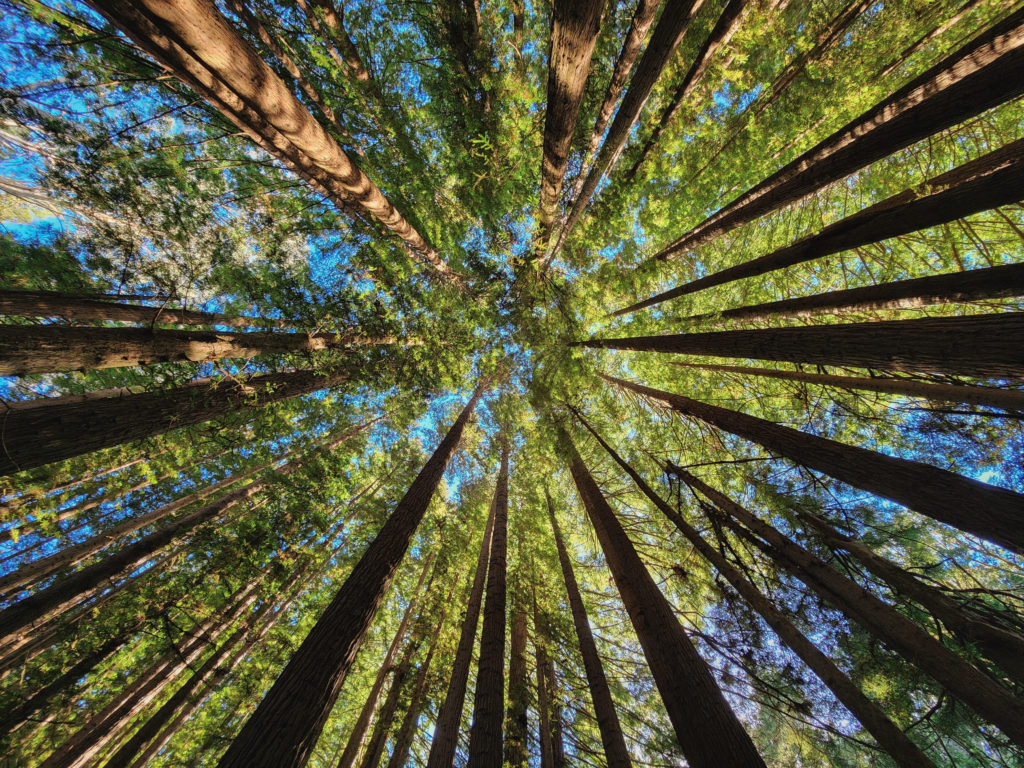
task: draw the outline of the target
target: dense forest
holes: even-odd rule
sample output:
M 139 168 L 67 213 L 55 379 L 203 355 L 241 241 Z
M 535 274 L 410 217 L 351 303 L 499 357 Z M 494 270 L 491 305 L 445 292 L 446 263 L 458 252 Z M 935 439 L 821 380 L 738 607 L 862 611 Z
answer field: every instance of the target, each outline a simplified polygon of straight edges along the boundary
M 0 0 L 0 768 L 403 768 L 630 768 L 1024 766 L 1024 1 L 997 0 Z

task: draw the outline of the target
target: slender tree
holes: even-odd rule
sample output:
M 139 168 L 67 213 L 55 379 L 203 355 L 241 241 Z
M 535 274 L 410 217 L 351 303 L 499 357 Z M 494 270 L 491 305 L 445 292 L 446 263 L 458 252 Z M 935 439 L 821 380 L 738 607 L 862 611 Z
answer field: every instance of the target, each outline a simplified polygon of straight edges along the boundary
M 513 589 L 508 670 L 508 703 L 505 721 L 505 764 L 522 768 L 526 765 L 527 757 L 529 689 L 529 681 L 526 656 L 526 648 L 528 637 L 528 616 L 518 590 Z

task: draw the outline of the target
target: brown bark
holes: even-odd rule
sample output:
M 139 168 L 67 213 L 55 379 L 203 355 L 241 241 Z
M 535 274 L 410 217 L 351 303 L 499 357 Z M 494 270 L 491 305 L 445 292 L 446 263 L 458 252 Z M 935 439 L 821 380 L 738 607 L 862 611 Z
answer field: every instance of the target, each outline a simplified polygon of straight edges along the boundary
M 705 661 L 700 656 L 676 618 L 674 611 L 658 588 L 567 434 L 562 438 L 569 457 L 570 470 L 582 501 L 595 530 L 607 563 L 638 638 L 684 755 L 692 768 L 748 768 L 765 765 L 753 743 L 727 702 Z
M 528 632 L 528 617 L 521 600 L 514 596 L 511 626 L 508 672 L 508 703 L 505 730 L 505 764 L 517 768 L 524 768 L 527 759 L 528 721 L 527 711 L 529 704 L 529 683 L 526 656 L 526 648 Z
M 665 0 L 662 13 L 634 73 L 607 135 L 572 206 L 571 211 L 548 258 L 554 259 L 571 231 L 583 213 L 602 178 L 613 167 L 626 144 L 632 127 L 640 115 L 658 79 L 687 30 L 691 21 L 703 6 L 704 0 Z
M 560 531 L 549 496 L 547 496 L 548 513 L 554 537 L 560 565 L 568 596 L 570 610 L 575 628 L 604 752 L 609 768 L 631 768 L 632 764 L 625 743 L 621 727 L 586 611 Z M 554 760 L 554 746 L 552 746 L 552 760 Z
M 676 468 L 675 472 L 689 485 L 711 501 L 731 528 L 744 535 L 740 523 L 757 536 L 746 537 L 760 547 L 779 564 L 789 570 L 823 598 L 863 625 L 898 653 L 935 679 L 950 693 L 996 725 L 1016 744 L 1024 744 L 1024 703 L 988 676 L 954 653 L 916 624 L 854 582 L 844 576 L 738 504 L 684 470 Z
M 387 737 L 396 716 L 402 691 L 411 668 L 411 658 L 417 647 L 417 642 L 411 641 L 408 645 L 404 657 L 395 668 L 387 695 L 378 714 L 373 731 L 367 745 L 366 754 L 361 764 L 361 768 L 377 768 L 384 751 Z
M 220 761 L 219 768 L 299 768 L 307 762 L 368 629 L 386 594 L 395 573 L 424 514 L 445 469 L 457 447 L 466 424 L 489 383 L 484 381 L 476 390 L 468 403 L 322 615 Z
M 1024 331 L 1024 313 L 1005 312 L 980 315 L 933 317 L 915 319 L 678 334 L 610 339 L 594 339 L 580 344 L 588 347 L 739 358 L 910 372 L 937 373 L 999 379 L 1024 379 L 1024 352 L 1016 341 Z
M 491 768 L 502 764 L 503 750 L 505 629 L 506 625 L 506 588 L 509 445 L 503 442 L 498 476 L 494 498 L 495 513 L 486 587 L 473 713 L 470 732 L 467 768 Z
M 619 466 L 628 473 L 640 490 L 675 526 L 706 560 L 714 566 L 777 634 L 782 641 L 815 673 L 843 705 L 855 716 L 878 743 L 903 768 L 934 766 L 932 762 L 881 709 L 863 694 L 860 689 L 779 610 L 721 554 L 713 547 L 646 483 L 640 475 L 612 449 L 584 418 L 577 414 L 580 421 Z
M 986 210 L 1017 202 L 1024 197 L 1024 138 L 869 207 L 851 216 L 827 226 L 822 231 L 765 255 L 673 288 L 613 313 L 617 316 L 711 287 L 765 274 L 846 250 L 942 224 Z M 793 300 L 796 308 L 814 309 L 816 300 L 828 302 L 829 293 L 821 297 Z M 747 317 L 741 310 L 732 310 L 734 317 Z M 750 316 L 756 316 L 757 309 L 752 307 Z M 855 294 L 851 299 L 855 303 L 860 297 Z
M 1020 10 L 987 30 L 848 124 L 737 198 L 681 237 L 666 245 L 652 260 L 663 260 L 696 246 L 784 205 L 791 203 L 917 141 L 1011 99 L 1024 91 L 1024 81 L 1015 75 L 1024 65 L 1024 10 Z
M 548 687 L 548 697 L 551 704 L 551 732 L 553 768 L 566 768 L 567 760 L 565 752 L 563 714 L 563 708 L 560 698 L 553 658 L 548 655 L 545 671 L 545 680 Z
M 899 378 L 874 378 L 833 375 L 778 370 L 739 366 L 687 363 L 674 363 L 678 366 L 725 373 L 730 373 L 831 386 L 844 389 L 877 392 L 931 400 L 975 404 L 1012 411 L 1024 411 L 1024 391 L 965 385 L 938 384 Z
M 205 312 L 162 307 L 124 304 L 85 298 L 72 294 L 46 291 L 0 290 L 0 315 L 27 317 L 43 317 L 77 321 L 100 322 L 131 322 L 151 325 L 221 325 L 233 327 L 293 327 L 288 321 L 274 318 L 242 317 Z
M 255 376 L 245 379 L 218 380 L 163 390 L 103 398 L 81 402 L 45 403 L 33 408 L 10 410 L 0 421 L 0 475 L 6 475 L 128 442 L 155 436 L 174 429 L 206 422 L 230 411 L 246 411 L 275 402 L 335 386 L 346 380 L 344 375 L 327 376 L 312 370 L 298 370 L 290 372 Z
M 492 502 L 484 532 L 473 581 L 467 602 L 446 696 L 439 710 L 434 726 L 434 732 L 426 768 L 451 768 L 454 760 L 473 650 L 486 581 L 492 535 L 497 506 Z
M 551 705 L 547 680 L 547 670 L 548 656 L 543 644 L 539 637 L 539 627 L 535 604 L 534 617 L 535 637 L 534 642 L 535 652 L 538 723 L 538 736 L 540 768 L 554 768 L 554 749 L 552 740 L 551 717 Z
M 822 438 L 752 416 L 622 380 L 601 375 L 604 379 L 624 389 L 667 404 L 681 414 L 694 417 L 758 444 L 812 470 L 820 471 L 848 484 L 903 505 L 919 513 L 1019 552 L 1024 550 L 1024 528 L 1021 524 L 1024 507 L 1024 497 L 1012 491 L 982 483 L 939 468 Z
M 167 69 L 202 96 L 264 149 L 327 194 L 341 209 L 354 204 L 389 228 L 445 277 L 458 279 L 453 271 L 316 120 L 261 58 L 255 49 L 243 39 L 209 0 L 182 0 L 172 3 L 156 0 L 133 2 L 126 0 L 95 0 L 92 5 Z
M 584 93 L 605 4 L 604 0 L 554 0 L 553 6 L 547 89 L 547 102 L 544 131 L 540 197 L 537 219 L 538 223 L 537 246 L 541 251 L 546 248 L 552 224 L 556 215 L 571 143 Z

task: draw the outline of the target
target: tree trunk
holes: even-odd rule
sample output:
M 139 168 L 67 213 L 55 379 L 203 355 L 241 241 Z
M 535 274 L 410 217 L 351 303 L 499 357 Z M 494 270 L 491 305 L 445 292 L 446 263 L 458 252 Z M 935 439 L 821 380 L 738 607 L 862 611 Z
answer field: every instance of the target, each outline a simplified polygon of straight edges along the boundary
M 669 244 L 650 260 L 663 260 L 699 245 L 775 209 L 800 199 L 920 140 L 1007 101 L 1024 92 L 1024 80 L 1016 76 L 1024 65 L 1024 10 L 1019 10 L 1000 23 L 982 32 L 965 45 L 824 140 L 737 198 L 689 232 Z
M 274 318 L 242 317 L 164 307 L 123 304 L 79 297 L 78 295 L 47 291 L 0 290 L 0 315 L 12 316 L 56 318 L 72 321 L 101 322 L 130 322 L 148 325 L 220 325 L 234 327 L 293 327 L 288 321 Z
M 549 496 L 547 496 L 548 513 L 554 537 L 560 565 L 567 592 L 570 609 L 578 640 L 608 768 L 631 768 L 632 764 L 628 752 L 621 727 L 586 611 L 567 551 L 565 547 Z M 551 753 L 554 760 L 554 745 Z
M 5 449 L 0 456 L 0 477 L 128 442 L 156 436 L 170 430 L 202 423 L 234 411 L 243 411 L 335 386 L 347 380 L 344 374 L 328 376 L 313 370 L 298 370 L 237 379 L 209 381 L 168 390 L 159 390 L 83 401 L 48 404 L 42 401 L 38 407 L 12 410 L 4 416 L 0 432 Z
M 452 768 L 456 750 L 474 644 L 486 580 L 491 542 L 496 512 L 496 504 L 492 502 L 485 528 L 472 585 L 467 602 L 458 645 L 453 663 L 451 676 L 444 701 L 438 712 L 428 759 L 427 768 Z
M 481 384 L 340 589 L 220 761 L 219 768 L 301 768 L 308 760 L 369 627 L 385 596 L 395 573 L 423 516 L 450 459 L 456 450 L 466 424 L 489 383 Z
M 568 436 L 563 434 L 564 449 L 568 451 L 570 470 L 582 501 L 595 530 L 606 560 L 643 650 L 688 765 L 694 768 L 765 766 L 753 743 L 727 702 L 705 661 L 701 658 L 678 621 L 672 608 L 658 588 Z
M 385 748 L 387 737 L 397 713 L 400 697 L 411 667 L 411 658 L 417 647 L 417 642 L 410 642 L 403 658 L 395 668 L 389 689 L 375 723 L 373 731 L 367 745 L 367 750 L 360 768 L 376 768 L 379 764 Z
M 557 680 L 553 658 L 548 655 L 545 676 L 548 689 L 548 697 L 551 704 L 551 732 L 553 768 L 566 768 L 567 762 L 564 743 L 563 710 L 561 702 L 559 698 Z
M 954 653 L 920 627 L 863 588 L 820 560 L 739 505 L 684 470 L 675 471 L 685 482 L 710 500 L 726 522 L 742 536 L 745 529 L 740 527 L 740 523 L 754 533 L 745 537 L 764 551 L 778 564 L 789 570 L 824 599 L 858 622 L 910 662 L 935 679 L 950 693 L 1000 728 L 1015 743 L 1024 745 L 1024 703 L 988 676 Z
M 587 347 L 753 359 L 898 371 L 932 373 L 1001 379 L 1024 379 L 1024 351 L 1016 341 L 1024 331 L 1024 312 L 1004 312 L 990 314 L 773 328 L 588 340 L 575 343 Z
M 673 288 L 613 313 L 618 316 L 711 287 L 765 274 L 836 253 L 963 218 L 976 213 L 1016 202 L 1024 198 L 1024 138 L 994 151 L 829 225 L 821 231 L 765 255 Z M 769 315 L 792 314 L 788 309 L 801 310 L 858 308 L 858 302 L 867 302 L 866 308 L 888 308 L 874 306 L 874 302 L 884 299 L 917 298 L 917 293 L 901 294 L 900 290 L 915 290 L 919 284 L 911 280 L 890 284 L 900 287 L 891 295 L 884 293 L 876 297 L 868 287 L 760 306 L 734 309 L 721 313 L 722 317 L 750 318 L 765 310 Z M 955 282 L 949 285 L 934 277 L 921 280 L 938 280 L 938 296 L 957 295 Z M 965 282 L 965 296 L 971 297 L 972 284 Z M 927 282 L 920 290 L 933 289 Z M 896 306 L 921 306 L 913 304 Z
M 706 560 L 714 566 L 778 635 L 781 640 L 815 673 L 836 697 L 859 721 L 901 768 L 912 768 L 934 766 L 932 762 L 883 711 L 862 693 L 858 687 L 787 618 L 784 614 L 713 547 L 646 483 L 640 475 L 611 448 L 578 412 L 577 417 L 617 464 L 628 473 L 640 490 L 675 526 Z
M 537 246 L 542 251 L 546 249 L 551 227 L 557 213 L 561 188 L 578 115 L 590 69 L 592 55 L 599 31 L 605 4 L 604 0 L 554 0 L 553 5 L 547 89 L 547 103 L 543 144 L 540 199 L 538 214 Z
M 1024 391 L 996 389 L 991 387 L 939 384 L 900 378 L 874 378 L 808 373 L 800 371 L 787 371 L 739 366 L 687 363 L 678 362 L 678 366 L 725 373 L 731 373 L 836 387 L 845 389 L 867 391 L 940 401 L 975 404 L 1012 411 L 1024 411 Z
M 633 125 L 639 117 L 657 81 L 687 30 L 691 21 L 703 6 L 704 0 L 665 0 L 664 8 L 647 46 L 638 64 L 603 144 L 578 194 L 573 202 L 571 211 L 548 258 L 554 259 L 571 231 L 583 213 L 602 178 L 613 167 L 626 143 Z
M 470 734 L 467 768 L 491 768 L 501 765 L 503 757 L 504 677 L 506 610 L 506 576 L 509 452 L 508 443 L 503 442 L 499 472 L 494 497 L 494 524 L 488 569 L 474 705 Z
M 681 414 L 688 415 L 761 445 L 807 468 L 822 472 L 852 486 L 891 500 L 917 512 L 1018 552 L 1024 551 L 1024 497 L 1012 491 L 982 483 L 939 468 L 822 438 L 752 416 L 611 377 L 601 375 L 604 379 L 625 389 L 667 404 Z
M 342 209 L 353 203 L 395 233 L 444 276 L 455 279 L 455 274 L 422 237 L 289 90 L 285 84 L 220 13 L 210 0 L 183 0 L 173 3 L 162 3 L 157 0 L 94 0 L 92 5 L 174 75 L 198 93 L 263 148 L 331 198 Z
M 554 751 L 552 739 L 551 720 L 551 705 L 547 680 L 547 667 L 548 657 L 539 635 L 539 627 L 536 606 L 534 604 L 534 625 L 535 637 L 534 641 L 535 651 L 538 722 L 538 736 L 540 768 L 554 768 Z
M 511 627 L 508 672 L 508 706 L 506 715 L 505 738 L 505 765 L 515 768 L 525 768 L 527 758 L 529 730 L 527 711 L 529 704 L 529 682 L 526 655 L 526 648 L 528 632 L 528 616 L 520 600 L 514 595 Z

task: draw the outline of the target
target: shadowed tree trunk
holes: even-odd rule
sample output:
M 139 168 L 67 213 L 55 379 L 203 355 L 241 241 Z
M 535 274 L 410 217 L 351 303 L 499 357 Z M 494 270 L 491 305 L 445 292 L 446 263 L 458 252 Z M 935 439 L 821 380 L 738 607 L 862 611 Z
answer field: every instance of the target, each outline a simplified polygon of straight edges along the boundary
M 344 374 L 326 375 L 310 369 L 288 372 L 202 382 L 171 389 L 107 397 L 79 402 L 41 403 L 35 407 L 10 410 L 0 424 L 0 439 L 5 449 L 0 455 L 0 476 L 14 473 L 131 441 L 152 437 L 177 428 L 203 423 L 229 412 L 246 411 L 272 403 L 336 386 L 348 379 Z
M 474 705 L 470 734 L 467 768 L 491 768 L 502 764 L 503 750 L 505 631 L 506 625 L 506 582 L 509 446 L 507 442 L 502 442 L 501 459 L 494 499 L 494 524 L 488 569 Z
M 604 752 L 609 768 L 631 768 L 632 764 L 625 743 L 621 727 L 586 611 L 572 567 L 554 512 L 550 497 L 546 492 L 549 518 L 552 528 L 561 569 L 567 592 L 570 610 L 575 628 Z M 552 745 L 552 760 L 554 760 L 554 745 Z
M 982 211 L 1017 202 L 1024 197 L 1024 138 L 873 205 L 855 214 L 825 227 L 822 231 L 765 255 L 674 288 L 612 313 L 618 316 L 711 287 L 765 274 L 846 250 L 949 222 Z M 842 301 L 868 302 L 866 308 L 877 308 L 870 302 L 888 298 L 884 292 L 876 298 L 869 289 L 855 289 L 862 293 L 846 297 L 847 292 L 791 300 L 795 309 L 814 309 L 820 307 L 843 309 Z M 735 309 L 722 313 L 722 317 L 757 317 L 759 311 L 782 310 L 790 306 L 787 301 L 764 306 Z M 904 290 L 916 288 L 912 281 L 891 284 Z M 943 287 L 939 297 L 952 293 L 955 286 Z M 907 298 L 897 292 L 890 298 Z
M 679 413 L 693 417 L 756 443 L 810 469 L 822 472 L 852 486 L 894 501 L 922 514 L 1019 552 L 1024 550 L 1024 497 L 1012 491 L 979 482 L 939 468 L 822 438 L 752 416 L 612 377 L 601 375 L 604 379 L 624 389 L 667 404 Z
M 590 68 L 592 55 L 599 31 L 605 0 L 554 0 L 552 11 L 552 25 L 550 45 L 540 198 L 538 213 L 537 247 L 542 251 L 546 248 L 552 224 L 555 218 L 571 143 Z
M 1002 22 L 982 32 L 965 45 L 821 142 L 737 198 L 681 237 L 670 243 L 650 260 L 663 260 L 699 245 L 775 209 L 795 201 L 917 141 L 1007 101 L 1024 92 L 1024 81 L 1016 75 L 1024 65 L 1024 10 L 1019 10 Z
M 445 470 L 458 445 L 466 424 L 490 382 L 485 381 L 476 390 L 468 403 L 322 615 L 220 761 L 219 768 L 301 768 L 308 760 L 369 627 L 386 595 L 388 588 Z
M 529 704 L 529 682 L 526 655 L 526 647 L 528 636 L 528 617 L 517 590 L 513 589 L 513 601 L 508 671 L 508 702 L 505 731 L 505 765 L 517 768 L 524 768 L 527 760 L 528 720 L 527 711 Z
M 1016 341 L 1024 332 L 1024 312 L 1003 312 L 994 314 L 921 318 L 916 319 L 692 333 L 591 340 L 574 343 L 586 347 L 766 360 L 823 365 L 994 378 L 1024 379 L 1024 351 Z
M 489 556 L 497 505 L 492 502 L 482 540 L 475 572 L 466 607 L 447 691 L 434 725 L 434 732 L 426 768 L 451 768 L 454 760 L 473 650 L 486 581 Z
M 377 716 L 373 731 L 367 745 L 366 753 L 361 763 L 361 768 L 376 768 L 379 764 L 386 745 L 387 737 L 394 722 L 397 713 L 401 695 L 412 666 L 411 659 L 418 648 L 419 643 L 418 639 L 411 639 L 402 658 L 395 667 L 388 692 Z
M 940 384 L 899 378 L 879 378 L 857 377 L 788 371 L 739 366 L 688 363 L 676 362 L 677 366 L 724 373 L 729 373 L 830 386 L 851 390 L 860 390 L 940 401 L 975 404 L 1012 411 L 1017 410 L 1024 411 L 1024 390 L 1004 390 L 988 387 Z
M 781 640 L 819 677 L 836 697 L 859 721 L 901 768 L 933 766 L 932 762 L 883 711 L 862 693 L 858 687 L 787 618 L 784 614 L 713 547 L 646 483 L 639 473 L 616 453 L 578 412 L 577 418 L 621 468 L 627 472 L 640 490 L 676 527 L 684 536 L 729 582 L 778 635 Z
M 540 768 L 554 768 L 554 752 L 551 728 L 551 705 L 547 681 L 547 667 L 548 655 L 539 636 L 540 631 L 536 606 L 534 602 L 534 639 L 536 672 L 535 676 L 537 693 L 538 727 L 538 737 Z
M 692 768 L 748 768 L 765 765 L 750 738 L 729 706 L 710 670 L 689 639 L 668 602 L 658 588 L 568 436 L 563 433 L 562 440 L 577 490 L 595 530 L 607 563 L 643 650 L 683 753 Z

